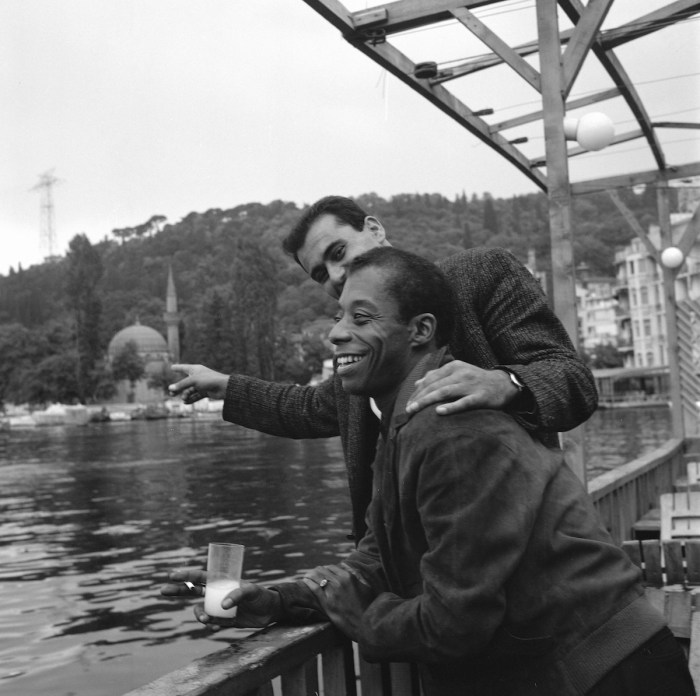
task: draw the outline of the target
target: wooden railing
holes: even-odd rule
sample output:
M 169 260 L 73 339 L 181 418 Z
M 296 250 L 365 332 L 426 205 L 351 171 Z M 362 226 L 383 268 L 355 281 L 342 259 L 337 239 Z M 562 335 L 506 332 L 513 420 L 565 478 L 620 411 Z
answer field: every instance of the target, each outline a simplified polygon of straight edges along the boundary
M 617 544 L 631 538 L 632 525 L 651 509 L 659 506 L 659 494 L 672 491 L 675 481 L 686 473 L 686 462 L 691 453 L 700 451 L 700 442 L 696 439 L 671 439 L 652 452 L 595 478 L 589 482 L 588 490 L 604 522 Z
M 125 696 L 419 696 L 417 676 L 408 665 L 372 665 L 360 659 L 352 644 L 328 623 L 300 627 L 272 627 L 241 640 L 232 642 L 230 647 L 199 659 Z M 588 484 L 589 492 L 604 522 L 618 544 L 630 538 L 633 523 L 658 504 L 659 494 L 673 490 L 674 481 L 685 473 L 686 462 L 694 451 L 700 459 L 700 439 L 670 440 L 653 452 L 594 479 Z
M 380 665 L 367 663 L 359 657 L 351 642 L 329 623 L 297 627 L 272 626 L 239 641 L 233 641 L 230 647 L 203 657 L 142 687 L 130 692 L 126 696 L 419 696 L 418 678 L 414 668 L 405 664 Z

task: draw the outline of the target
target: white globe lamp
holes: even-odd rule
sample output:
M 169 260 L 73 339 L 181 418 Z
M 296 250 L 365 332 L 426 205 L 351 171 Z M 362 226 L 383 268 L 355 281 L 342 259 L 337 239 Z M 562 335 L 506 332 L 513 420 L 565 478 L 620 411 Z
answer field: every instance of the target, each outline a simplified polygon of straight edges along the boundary
M 602 113 L 594 112 L 583 115 L 580 119 L 573 117 L 564 117 L 564 133 L 567 140 L 576 140 L 581 147 L 590 151 L 601 150 L 612 142 L 615 134 L 614 125 L 610 118 Z
M 662 265 L 669 269 L 676 269 L 680 267 L 684 260 L 683 252 L 677 247 L 672 246 L 665 248 L 661 254 L 661 261 Z

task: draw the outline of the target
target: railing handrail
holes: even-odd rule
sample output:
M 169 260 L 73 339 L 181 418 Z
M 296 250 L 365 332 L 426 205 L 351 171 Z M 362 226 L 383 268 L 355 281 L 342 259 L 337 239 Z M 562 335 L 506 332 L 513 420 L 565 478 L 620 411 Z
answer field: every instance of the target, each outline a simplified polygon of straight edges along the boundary
M 303 626 L 272 626 L 239 640 L 233 640 L 229 647 L 202 657 L 177 670 L 173 671 L 144 686 L 130 692 L 124 696 L 204 696 L 208 694 L 222 694 L 241 695 L 255 693 L 280 675 L 290 675 L 320 654 L 325 653 L 329 655 L 350 646 L 350 642 L 328 622 Z M 306 679 L 305 674 L 296 677 Z M 346 693 L 341 690 L 333 693 Z
M 588 494 L 596 501 L 624 485 L 662 465 L 684 448 L 684 440 L 673 438 L 668 440 L 651 452 L 604 473 L 592 479 L 588 484 Z

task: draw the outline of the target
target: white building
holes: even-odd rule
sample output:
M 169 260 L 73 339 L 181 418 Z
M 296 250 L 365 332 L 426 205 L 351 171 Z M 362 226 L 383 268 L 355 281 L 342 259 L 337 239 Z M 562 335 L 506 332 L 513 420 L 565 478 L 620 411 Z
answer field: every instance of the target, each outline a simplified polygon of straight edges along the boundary
M 629 335 L 630 339 L 628 347 L 622 342 L 621 349 L 625 355 L 625 367 L 654 367 L 668 365 L 666 334 L 666 322 L 663 289 L 663 277 L 661 269 L 647 251 L 643 242 L 636 236 L 628 246 L 616 253 L 615 260 L 617 271 L 617 294 L 620 305 L 620 336 Z M 700 244 L 696 243 L 676 277 L 676 294 L 678 302 L 687 299 L 700 299 Z M 688 212 L 671 216 L 672 238 L 675 244 L 680 239 L 691 216 Z M 660 248 L 660 231 L 658 226 L 652 224 L 647 235 L 656 248 Z
M 582 264 L 577 267 L 576 293 L 577 309 L 581 346 L 585 351 L 590 352 L 598 345 L 605 344 L 619 345 L 620 331 L 620 323 L 618 317 L 619 305 L 616 293 L 616 279 L 612 277 L 591 277 L 586 266 Z

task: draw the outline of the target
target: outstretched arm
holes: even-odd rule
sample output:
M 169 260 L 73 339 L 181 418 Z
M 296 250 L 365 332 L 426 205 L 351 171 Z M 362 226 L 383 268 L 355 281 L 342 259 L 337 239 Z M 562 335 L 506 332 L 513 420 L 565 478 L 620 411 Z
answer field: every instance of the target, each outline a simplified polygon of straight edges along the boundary
M 230 422 L 273 435 L 298 439 L 331 437 L 339 435 L 336 395 L 337 386 L 332 378 L 316 386 L 302 386 L 276 383 L 237 374 L 228 376 L 201 365 L 175 364 L 173 370 L 183 372 L 188 376 L 169 386 L 170 394 L 181 395 L 185 403 L 193 403 L 203 398 L 224 399 L 223 418 Z

